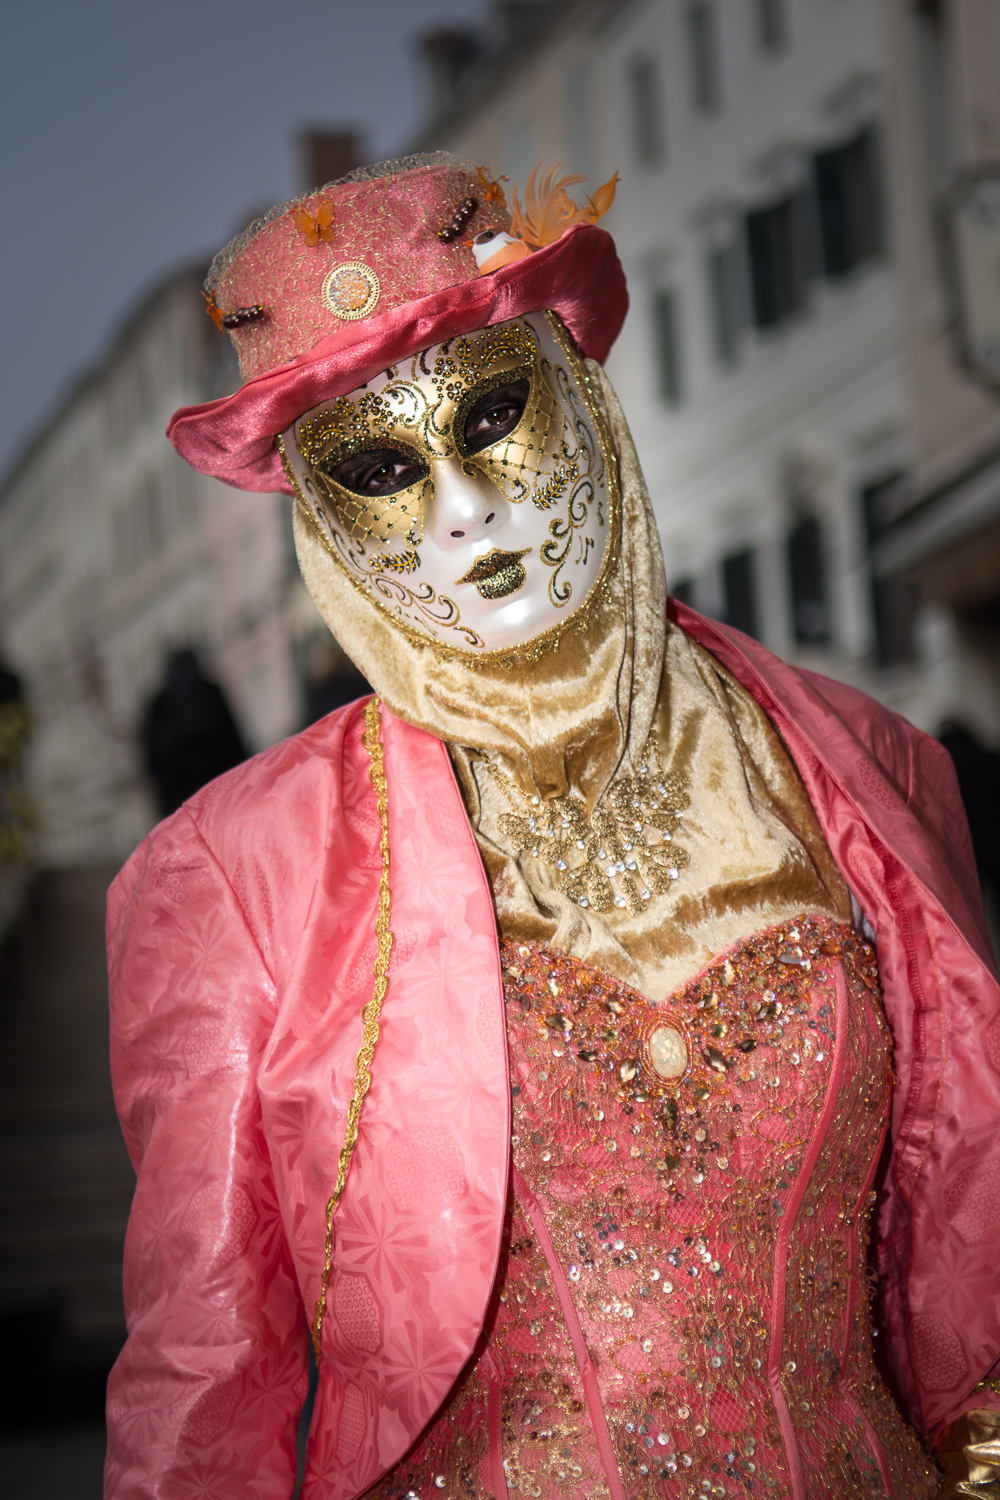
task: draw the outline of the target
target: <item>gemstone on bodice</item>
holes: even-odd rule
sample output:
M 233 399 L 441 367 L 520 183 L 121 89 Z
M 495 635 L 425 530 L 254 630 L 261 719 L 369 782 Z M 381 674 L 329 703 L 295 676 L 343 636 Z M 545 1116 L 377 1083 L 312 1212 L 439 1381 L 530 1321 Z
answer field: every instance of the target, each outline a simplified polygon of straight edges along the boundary
M 687 1049 L 683 1036 L 674 1026 L 658 1026 L 651 1032 L 648 1042 L 648 1053 L 653 1070 L 663 1079 L 673 1079 L 681 1077 L 686 1069 L 688 1061 Z

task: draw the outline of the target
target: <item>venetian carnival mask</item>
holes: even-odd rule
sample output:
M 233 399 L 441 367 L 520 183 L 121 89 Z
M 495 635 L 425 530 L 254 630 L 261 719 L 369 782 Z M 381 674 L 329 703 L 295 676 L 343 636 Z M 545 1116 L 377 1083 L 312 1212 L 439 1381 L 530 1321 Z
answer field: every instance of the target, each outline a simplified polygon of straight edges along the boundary
M 369 384 L 310 409 L 281 436 L 283 462 L 306 518 L 353 583 L 412 637 L 478 657 L 560 635 L 568 620 L 585 618 L 616 548 L 618 517 L 617 473 L 589 387 L 589 376 L 557 318 L 539 312 L 437 344 L 389 368 Z

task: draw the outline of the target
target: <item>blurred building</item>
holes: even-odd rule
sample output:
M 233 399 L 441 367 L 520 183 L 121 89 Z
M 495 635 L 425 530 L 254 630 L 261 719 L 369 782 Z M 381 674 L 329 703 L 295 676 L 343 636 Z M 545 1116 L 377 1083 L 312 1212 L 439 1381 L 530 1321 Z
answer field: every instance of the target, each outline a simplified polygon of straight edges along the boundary
M 123 860 L 157 818 L 142 769 L 136 733 L 171 650 L 192 645 L 224 688 L 251 747 L 259 748 L 298 728 L 301 712 L 294 665 L 295 589 L 283 497 L 240 493 L 196 473 L 176 457 L 164 438 L 165 423 L 176 407 L 221 395 L 239 379 L 229 342 L 204 314 L 201 266 L 185 269 L 157 284 L 126 324 L 105 357 L 50 414 L 0 487 L 0 641 L 23 683 L 33 719 L 26 769 L 38 812 L 37 863 L 62 869 Z
M 163 433 L 174 408 L 220 395 L 238 380 L 230 343 L 205 315 L 199 266 L 178 271 L 152 288 L 101 360 L 49 414 L 0 486 L 0 643 L 23 698 L 29 731 L 20 756 L 33 814 L 30 842 L 31 879 L 16 885 L 21 914 L 4 901 L 6 936 L 0 957 L 0 1361 L 15 1378 L 0 1402 L 0 1426 L 101 1415 L 104 1379 L 124 1335 L 120 1280 L 121 1252 L 133 1180 L 113 1109 L 107 1056 L 107 991 L 103 949 L 104 897 L 111 876 L 160 815 L 143 769 L 140 730 L 170 652 L 194 646 L 209 673 L 224 689 L 249 748 L 256 750 L 301 727 L 305 704 L 297 663 L 319 622 L 294 568 L 286 497 L 244 494 L 196 474 L 175 456 Z
M 0 1089 L 0 1365 L 14 1378 L 0 1399 L 0 1427 L 101 1414 L 105 1375 L 124 1335 L 120 1280 L 121 1254 L 133 1179 L 114 1113 L 107 1059 L 107 989 L 103 945 L 105 892 L 111 877 L 155 822 L 166 784 L 192 779 L 192 724 L 202 763 L 219 766 L 273 743 L 366 687 L 336 649 L 297 574 L 287 497 L 239 492 L 195 472 L 175 456 L 163 432 L 174 409 L 227 394 L 240 382 L 232 343 L 205 314 L 202 262 L 163 277 L 128 318 L 103 357 L 51 410 L 0 483 Z M 196 683 L 202 717 L 187 703 L 183 766 L 163 768 L 163 690 L 192 650 L 214 687 Z M 305 181 L 334 179 L 359 164 L 360 144 L 350 131 L 313 130 L 299 142 Z M 229 748 L 203 745 L 209 699 L 217 722 L 227 718 Z M 150 750 L 153 702 L 159 703 L 157 755 Z
M 159 816 L 142 768 L 138 730 L 171 648 L 195 644 L 226 689 L 255 748 L 297 727 L 287 540 L 279 496 L 245 496 L 195 474 L 175 457 L 162 432 L 174 407 L 222 393 L 235 380 L 228 345 L 202 311 L 201 268 L 188 268 L 159 282 L 125 325 L 105 356 L 51 411 L 0 486 L 0 643 L 22 691 L 29 729 L 21 757 L 34 811 L 28 875 L 17 887 L 20 911 L 6 902 L 0 980 L 0 1361 L 13 1378 L 0 1403 L 0 1426 L 101 1416 L 105 1376 L 125 1333 L 120 1281 L 121 1252 L 133 1181 L 112 1104 L 107 1055 L 107 990 L 103 951 L 104 896 L 114 872 Z
M 204 261 L 168 275 L 152 288 L 119 331 L 104 356 L 49 413 L 0 483 L 0 649 L 20 679 L 32 724 L 25 769 L 38 821 L 33 860 L 46 869 L 121 863 L 158 818 L 152 788 L 143 772 L 140 738 L 146 708 L 162 684 L 167 663 L 174 652 L 192 647 L 208 675 L 222 687 L 251 753 L 301 728 L 318 690 L 315 643 L 329 636 L 300 579 L 294 555 L 287 497 L 240 492 L 195 472 L 175 455 L 163 433 L 175 409 L 225 395 L 239 386 L 239 371 L 230 339 L 207 316 L 201 289 Z M 363 146 L 356 131 L 315 128 L 298 141 L 300 174 L 307 185 L 340 177 L 360 163 Z
M 907 483 L 872 515 L 876 595 L 917 597 L 924 659 L 931 677 L 927 696 L 941 714 L 963 720 L 982 736 L 997 741 L 1000 724 L 1000 9 L 995 0 L 924 0 L 920 5 L 886 4 L 886 39 L 893 61 L 893 156 L 899 164 L 893 183 L 893 213 L 907 232 L 897 235 L 895 253 L 903 292 L 905 349 L 912 401 L 914 440 Z
M 985 183 L 966 219 L 983 219 L 1000 153 L 1000 13 L 992 0 L 528 0 L 494 7 L 481 34 L 435 31 L 423 47 L 432 109 L 412 149 L 451 149 L 523 183 L 535 163 L 565 161 L 597 184 L 622 171 L 616 204 L 608 218 L 629 278 L 633 308 L 607 366 L 628 414 L 651 489 L 673 592 L 756 636 L 781 655 L 857 683 L 927 728 L 966 709 L 989 736 L 1000 735 L 1000 686 L 993 647 L 1000 594 L 1000 407 L 994 378 L 1000 365 L 1000 329 L 983 308 L 1000 302 L 1000 256 L 993 282 L 983 246 L 972 284 L 994 353 L 971 357 L 948 209 Z

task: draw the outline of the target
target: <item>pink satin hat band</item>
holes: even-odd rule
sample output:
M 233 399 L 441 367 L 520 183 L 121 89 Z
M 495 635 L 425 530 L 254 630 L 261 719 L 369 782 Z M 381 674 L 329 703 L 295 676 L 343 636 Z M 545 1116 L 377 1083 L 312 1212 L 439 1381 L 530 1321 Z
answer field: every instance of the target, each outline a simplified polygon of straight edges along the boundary
M 582 353 L 603 363 L 622 325 L 629 304 L 624 276 L 611 235 L 592 224 L 571 227 L 557 242 L 491 274 L 463 282 L 365 320 L 348 322 L 293 360 L 252 378 L 231 396 L 176 411 L 166 433 L 177 452 L 195 468 L 241 490 L 290 492 L 274 439 L 311 407 L 358 387 L 407 356 L 446 339 L 539 310 L 552 310 L 561 318 Z

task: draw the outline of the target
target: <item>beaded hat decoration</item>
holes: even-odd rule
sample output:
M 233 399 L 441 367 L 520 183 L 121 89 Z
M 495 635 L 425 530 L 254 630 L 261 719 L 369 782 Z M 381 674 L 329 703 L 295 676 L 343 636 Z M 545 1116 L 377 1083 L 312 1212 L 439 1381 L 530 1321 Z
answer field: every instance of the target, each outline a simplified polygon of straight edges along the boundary
M 253 223 L 215 258 L 205 284 L 209 313 L 236 346 L 245 383 L 234 395 L 176 412 L 166 431 L 176 450 L 196 468 L 241 489 L 289 492 L 274 439 L 306 410 L 363 384 L 392 364 L 432 344 L 534 311 L 557 311 L 582 354 L 603 361 L 620 328 L 628 305 L 624 276 L 610 236 L 594 224 L 614 199 L 614 178 L 578 208 L 565 191 L 582 177 L 532 174 L 512 217 L 501 185 L 485 170 L 442 151 L 369 166 L 271 211 Z

